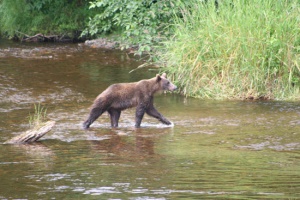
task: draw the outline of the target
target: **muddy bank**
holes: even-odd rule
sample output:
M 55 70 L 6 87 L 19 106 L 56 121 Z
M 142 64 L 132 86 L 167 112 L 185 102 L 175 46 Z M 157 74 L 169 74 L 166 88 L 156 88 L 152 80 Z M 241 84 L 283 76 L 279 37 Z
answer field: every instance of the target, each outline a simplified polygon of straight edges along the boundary
M 98 39 L 90 40 L 86 40 L 84 43 L 84 45 L 94 48 L 99 48 L 112 49 L 116 49 L 120 48 L 120 42 L 114 41 L 115 40 L 111 40 L 104 38 L 100 38 Z
M 99 39 L 87 40 L 84 43 L 84 45 L 92 48 L 99 48 L 113 50 L 115 49 L 124 50 L 128 53 L 136 53 L 138 49 L 138 46 L 136 45 L 125 45 L 125 44 L 121 42 L 116 39 L 101 38 L 97 38 Z M 128 46 L 125 48 L 123 47 Z M 78 45 L 83 45 L 81 44 L 80 44 Z
M 72 56 L 73 53 L 83 50 L 84 49 L 80 46 L 74 46 L 73 44 L 73 48 L 70 48 L 70 46 L 66 46 L 58 45 L 60 46 L 54 45 L 47 45 L 43 46 L 35 47 L 28 46 L 24 47 L 21 45 L 20 47 L 16 46 L 3 48 L 0 48 L 0 58 L 11 57 L 21 58 L 28 59 L 55 59 L 60 58 L 62 54 L 68 57 Z
M 72 54 L 78 52 L 88 49 L 94 49 L 117 50 L 121 50 L 122 45 L 119 41 L 103 38 L 91 40 L 87 40 L 82 43 L 74 43 L 52 42 L 37 42 L 39 43 L 31 42 L 15 42 L 9 41 L 8 44 L 3 46 L 0 50 L 0 58 L 11 57 L 23 58 L 28 59 L 55 59 L 59 57 L 64 53 L 68 57 L 72 56 Z M 136 48 L 132 45 L 129 49 L 125 49 L 127 53 L 134 53 Z M 6 40 L 1 40 L 4 41 Z

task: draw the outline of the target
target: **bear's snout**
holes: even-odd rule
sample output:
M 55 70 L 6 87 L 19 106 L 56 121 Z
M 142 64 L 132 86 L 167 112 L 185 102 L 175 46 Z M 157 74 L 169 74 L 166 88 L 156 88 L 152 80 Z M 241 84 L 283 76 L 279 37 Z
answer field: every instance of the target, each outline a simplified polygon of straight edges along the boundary
M 175 91 L 177 88 L 177 86 L 173 84 L 172 83 L 169 87 L 170 92 L 171 91 Z

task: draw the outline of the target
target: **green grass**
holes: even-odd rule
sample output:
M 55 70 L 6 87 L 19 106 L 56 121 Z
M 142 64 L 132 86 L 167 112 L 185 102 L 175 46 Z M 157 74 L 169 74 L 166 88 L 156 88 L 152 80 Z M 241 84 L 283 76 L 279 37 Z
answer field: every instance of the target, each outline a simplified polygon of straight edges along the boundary
M 187 96 L 216 99 L 241 99 L 252 98 L 257 99 L 261 98 L 268 99 L 299 99 L 300 73 L 300 1 L 278 0 L 253 0 L 219 1 L 219 6 L 217 10 L 212 0 L 207 3 L 191 0 L 188 5 L 183 5 L 181 9 L 182 16 L 178 17 L 173 27 L 174 37 L 164 43 L 158 54 L 158 58 L 165 66 L 164 70 L 172 74 L 174 79 L 180 87 L 180 92 Z
M 34 113 L 32 114 L 30 113 L 28 118 L 29 120 L 30 127 L 38 127 L 42 125 L 46 120 L 47 109 L 41 106 L 40 102 L 39 104 L 34 104 Z

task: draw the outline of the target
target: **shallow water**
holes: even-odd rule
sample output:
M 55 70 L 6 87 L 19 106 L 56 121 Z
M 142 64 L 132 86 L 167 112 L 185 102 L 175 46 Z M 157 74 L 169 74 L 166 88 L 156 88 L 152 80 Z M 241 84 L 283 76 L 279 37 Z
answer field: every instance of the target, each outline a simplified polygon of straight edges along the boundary
M 17 44 L 0 41 L 0 144 L 29 128 L 28 115 L 34 112 L 34 104 L 40 103 L 47 108 L 47 118 L 57 121 L 55 127 L 37 143 L 29 145 L 0 145 L 0 199 L 296 199 L 300 198 L 300 102 L 287 102 L 211 101 L 185 98 L 175 94 L 162 94 L 155 97 L 155 105 L 164 116 L 173 122 L 175 126 L 166 126 L 149 117 L 145 116 L 140 129 L 134 129 L 134 109 L 123 111 L 118 129 L 111 129 L 107 113 L 100 117 L 91 127 L 89 131 L 82 130 L 81 125 L 87 116 L 89 107 L 96 96 L 110 84 L 118 82 L 129 82 L 152 77 L 158 72 L 143 69 L 127 73 L 142 63 L 122 52 L 92 49 L 72 44 L 57 45 L 49 44 Z

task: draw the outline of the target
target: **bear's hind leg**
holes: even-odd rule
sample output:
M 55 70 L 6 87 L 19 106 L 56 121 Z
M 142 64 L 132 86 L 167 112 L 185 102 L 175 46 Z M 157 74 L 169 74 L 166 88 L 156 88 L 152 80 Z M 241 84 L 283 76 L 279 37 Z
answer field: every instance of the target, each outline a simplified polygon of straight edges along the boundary
M 136 122 L 135 127 L 138 128 L 139 128 L 145 112 L 145 107 L 142 105 L 138 105 L 136 111 Z
M 120 116 L 121 112 L 120 110 L 110 109 L 109 108 L 108 112 L 110 116 L 111 122 L 111 126 L 114 127 L 118 127 L 118 123 Z
M 93 122 L 100 116 L 102 115 L 105 110 L 104 110 L 100 108 L 93 108 L 91 111 L 89 116 L 87 120 L 83 123 L 83 127 L 84 129 L 88 129 Z

